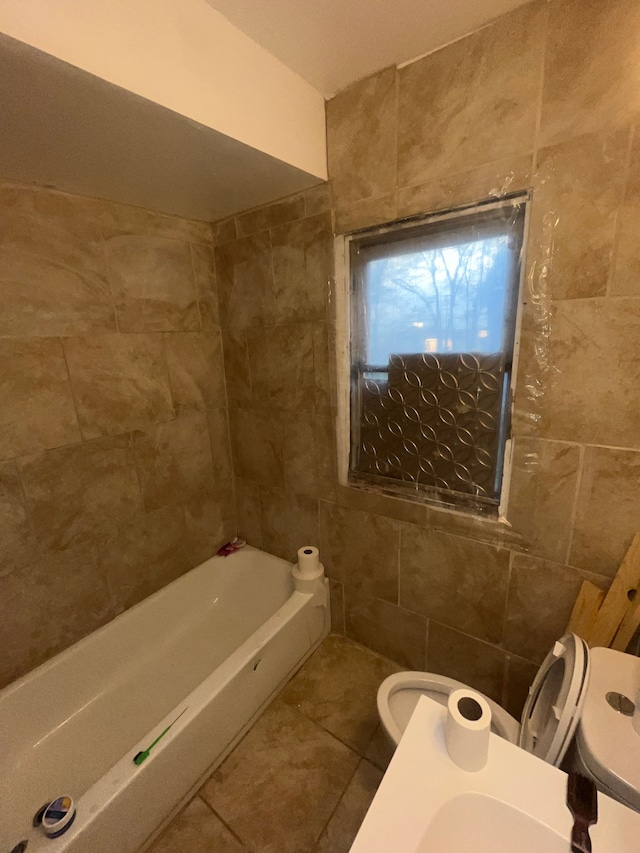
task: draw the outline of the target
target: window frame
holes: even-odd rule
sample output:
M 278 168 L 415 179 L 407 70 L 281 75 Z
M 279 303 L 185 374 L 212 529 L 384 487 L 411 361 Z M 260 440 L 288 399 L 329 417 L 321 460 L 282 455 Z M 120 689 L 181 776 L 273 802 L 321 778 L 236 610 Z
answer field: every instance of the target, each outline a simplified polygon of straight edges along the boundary
M 520 346 L 523 307 L 526 301 L 526 268 L 527 242 L 531 209 L 531 192 L 521 191 L 475 203 L 412 217 L 373 227 L 359 229 L 335 238 L 336 304 L 336 323 L 338 412 L 337 416 L 338 452 L 338 476 L 341 485 L 418 503 L 427 507 L 505 521 L 507 516 L 512 462 L 512 420 L 517 391 L 516 386 Z M 350 258 L 352 244 L 365 238 L 378 240 L 388 234 L 391 243 L 402 231 L 440 223 L 483 212 L 510 208 L 524 208 L 519 269 L 517 277 L 513 324 L 514 329 L 508 390 L 509 398 L 505 421 L 507 433 L 503 446 L 502 460 L 497 459 L 501 470 L 500 492 L 498 503 L 478 500 L 470 494 L 468 500 L 458 493 L 442 493 L 386 482 L 375 483 L 375 476 L 350 472 L 350 456 L 353 451 L 352 402 L 353 372 L 357 367 L 352 358 L 352 322 L 354 310 L 354 300 L 357 296 Z

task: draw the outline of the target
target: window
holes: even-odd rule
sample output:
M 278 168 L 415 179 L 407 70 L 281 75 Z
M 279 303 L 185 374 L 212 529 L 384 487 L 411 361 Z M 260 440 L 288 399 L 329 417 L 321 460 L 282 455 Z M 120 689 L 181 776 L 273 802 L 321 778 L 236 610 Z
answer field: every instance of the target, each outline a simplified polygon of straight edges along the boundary
M 512 374 L 526 201 L 523 196 L 466 209 L 349 237 L 350 286 L 351 438 L 348 481 L 357 484 L 373 484 L 393 491 L 417 494 L 427 500 L 496 514 L 500 500 L 505 447 L 508 440 Z

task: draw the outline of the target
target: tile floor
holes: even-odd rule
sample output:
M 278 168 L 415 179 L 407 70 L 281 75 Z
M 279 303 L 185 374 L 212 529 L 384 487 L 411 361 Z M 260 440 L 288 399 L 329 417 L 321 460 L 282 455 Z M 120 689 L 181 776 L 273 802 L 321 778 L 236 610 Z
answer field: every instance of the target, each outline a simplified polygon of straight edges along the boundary
M 379 683 L 399 666 L 344 638 L 331 634 L 263 713 L 245 737 L 155 843 L 148 853 L 242 853 L 347 853 L 380 782 L 392 754 L 379 727 L 375 699 Z

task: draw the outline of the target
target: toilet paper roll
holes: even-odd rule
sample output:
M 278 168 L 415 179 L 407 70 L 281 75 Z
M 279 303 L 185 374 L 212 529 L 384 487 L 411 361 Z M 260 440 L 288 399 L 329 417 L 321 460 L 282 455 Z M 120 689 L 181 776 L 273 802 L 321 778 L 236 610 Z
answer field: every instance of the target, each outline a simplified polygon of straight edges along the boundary
M 298 550 L 298 573 L 300 578 L 313 578 L 317 577 L 322 573 L 323 569 L 320 563 L 319 556 L 319 551 L 317 547 L 311 546 L 304 546 Z
M 312 546 L 305 546 L 298 551 L 298 563 L 292 567 L 292 573 L 294 580 L 294 587 L 296 591 L 308 594 L 315 594 L 322 590 L 324 579 L 324 567 L 319 561 L 319 554 L 318 549 Z
M 445 728 L 445 742 L 450 757 L 461 769 L 471 772 L 477 772 L 485 766 L 488 754 L 491 722 L 491 709 L 483 697 L 471 690 L 459 689 L 451 693 L 448 700 Z

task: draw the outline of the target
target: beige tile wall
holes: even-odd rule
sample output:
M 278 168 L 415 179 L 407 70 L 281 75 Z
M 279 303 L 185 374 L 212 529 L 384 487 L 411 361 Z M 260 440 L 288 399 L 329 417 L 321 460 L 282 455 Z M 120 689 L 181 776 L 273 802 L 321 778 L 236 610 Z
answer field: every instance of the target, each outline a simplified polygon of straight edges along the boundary
M 212 251 L 212 232 L 209 224 L 170 218 L 143 210 L 33 188 L 0 184 L 0 611 L 0 687 L 45 660 L 208 557 L 235 533 L 235 510 L 223 364 Z
M 477 33 L 399 70 L 388 68 L 338 94 L 327 106 L 331 190 L 325 186 L 216 225 L 215 233 L 240 528 L 250 540 L 290 559 L 303 541 L 318 541 L 330 576 L 336 629 L 410 668 L 428 667 L 472 683 L 517 712 L 538 663 L 564 627 L 583 578 L 607 586 L 640 523 L 640 240 L 640 5 L 623 0 L 540 0 L 519 9 Z M 509 527 L 338 486 L 334 463 L 333 289 L 329 264 L 331 223 L 338 233 L 523 189 L 533 189 L 525 317 L 514 430 L 516 440 Z

